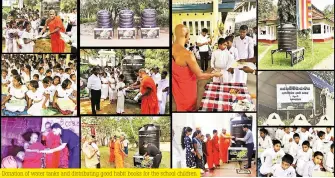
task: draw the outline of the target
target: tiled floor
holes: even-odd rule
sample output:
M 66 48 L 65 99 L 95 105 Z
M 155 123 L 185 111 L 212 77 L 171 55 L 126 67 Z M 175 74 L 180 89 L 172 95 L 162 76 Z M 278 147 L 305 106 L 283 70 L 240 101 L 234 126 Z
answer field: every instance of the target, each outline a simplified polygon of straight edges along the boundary
M 213 171 L 207 172 L 202 175 L 204 177 L 256 177 L 256 166 L 253 164 L 251 169 L 249 169 L 251 172 L 251 174 L 238 174 L 237 175 L 236 170 L 244 167 L 245 163 L 242 163 L 240 166 L 238 162 L 229 162 L 231 163 L 221 165 L 220 168 L 218 168 Z

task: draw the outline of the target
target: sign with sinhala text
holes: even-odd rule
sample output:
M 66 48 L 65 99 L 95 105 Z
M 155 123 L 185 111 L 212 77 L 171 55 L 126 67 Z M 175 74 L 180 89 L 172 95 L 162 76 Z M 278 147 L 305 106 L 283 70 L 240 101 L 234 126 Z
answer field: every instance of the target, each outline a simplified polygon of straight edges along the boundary
M 313 109 L 314 103 L 314 99 L 313 90 L 314 86 L 311 84 L 277 84 L 277 109 L 280 110 L 294 110 L 299 109 L 297 110 L 309 109 Z

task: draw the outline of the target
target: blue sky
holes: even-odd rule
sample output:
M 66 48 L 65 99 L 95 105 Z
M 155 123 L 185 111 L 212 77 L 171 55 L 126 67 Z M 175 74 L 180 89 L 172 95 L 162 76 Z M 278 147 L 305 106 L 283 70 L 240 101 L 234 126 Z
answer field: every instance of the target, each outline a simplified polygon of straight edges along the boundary
M 312 0 L 312 4 L 318 8 L 318 9 L 323 10 L 324 10 L 325 7 L 330 4 L 334 4 L 334 0 Z M 279 1 L 277 0 L 272 0 L 276 3 Z

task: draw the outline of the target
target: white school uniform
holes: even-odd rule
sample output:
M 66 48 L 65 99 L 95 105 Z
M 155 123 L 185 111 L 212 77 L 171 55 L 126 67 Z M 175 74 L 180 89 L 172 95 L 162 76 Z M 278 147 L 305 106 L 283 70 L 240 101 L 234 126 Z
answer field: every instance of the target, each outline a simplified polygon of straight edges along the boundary
M 282 142 L 283 136 L 284 138 L 285 133 L 282 129 L 278 129 L 276 130 L 276 134 L 275 138 L 281 142 Z
M 67 79 L 71 80 L 70 79 L 70 75 L 66 73 L 64 73 L 60 76 L 63 76 L 61 78 L 61 82 L 62 82 Z
M 201 34 L 197 37 L 197 38 L 196 42 L 199 43 L 205 43 L 210 41 L 209 37 L 208 35 L 204 36 Z M 204 46 L 200 46 L 199 49 L 200 52 L 208 52 L 209 50 L 209 45 L 202 45 Z
M 330 140 L 331 142 L 331 137 L 334 137 L 334 134 L 332 130 L 331 129 L 330 133 L 327 133 L 326 131 L 325 136 L 325 141 L 329 142 Z
M 32 20 L 31 23 L 33 34 L 36 36 L 38 36 L 38 31 L 40 24 L 40 23 L 39 19 L 35 19 L 37 20 Z
M 158 83 L 161 79 L 161 74 L 160 73 L 154 74 L 153 72 L 152 76 L 151 76 L 157 86 Z
M 306 131 L 305 132 L 301 132 L 299 133 L 300 139 L 302 142 L 307 141 L 308 141 L 308 138 L 312 136 L 311 135 L 310 132 Z
M 306 151 L 305 153 L 302 149 L 298 151 L 296 163 L 295 163 L 297 167 L 296 166 L 296 170 L 299 175 L 303 175 L 304 167 L 306 163 L 312 160 L 313 153 L 312 149 L 308 149 L 307 153 Z
M 304 166 L 303 177 L 312 177 L 314 172 L 321 171 L 320 166 L 315 164 L 314 163 L 312 159 L 311 161 L 307 162 Z
M 103 77 L 100 77 L 101 83 L 102 81 L 101 95 L 101 99 L 106 99 L 108 96 L 108 79 Z
M 293 134 L 291 131 L 289 134 L 285 133 L 282 140 L 282 145 L 284 146 L 283 151 L 286 153 L 288 153 L 290 148 L 291 144 L 293 141 Z M 292 139 L 292 142 L 288 142 L 290 141 L 288 140 Z
M 242 40 L 239 35 L 238 37 L 235 37 L 233 41 L 233 47 L 237 48 L 238 52 L 238 57 L 241 59 L 246 59 L 254 57 L 254 48 L 253 39 L 250 37 L 247 36 Z M 241 70 L 237 70 L 236 72 L 235 70 L 234 76 L 235 82 L 240 83 L 246 83 L 247 81 L 247 73 Z
M 16 38 L 14 38 L 13 45 L 13 53 L 19 53 L 23 50 L 19 48 L 18 44 L 20 44 L 23 48 L 23 41 L 22 36 L 25 30 L 22 30 L 16 29 L 16 31 L 18 35 L 18 37 Z
M 110 77 L 108 78 L 110 79 L 108 79 L 110 83 L 109 88 L 109 100 L 113 100 L 117 99 L 116 83 L 116 80 L 114 78 Z
M 227 70 L 230 68 L 234 61 L 233 57 L 229 52 L 227 49 L 221 50 L 222 49 L 217 49 L 212 53 L 211 62 L 211 68 L 213 68 L 217 71 L 220 71 L 221 75 L 222 74 L 224 75 L 221 77 L 213 77 L 213 82 L 222 83 L 227 83 L 232 81 L 233 75 L 228 72 Z
M 161 90 L 163 90 L 167 87 L 169 87 L 169 80 L 165 79 L 163 79 L 158 82 L 157 92 L 157 96 L 159 103 L 159 109 L 160 114 L 165 114 L 165 109 L 167 100 L 168 92 L 164 92 Z
M 31 91 L 33 90 L 29 90 L 27 93 L 28 98 L 32 100 L 32 104 L 31 106 L 27 111 L 28 114 L 34 116 L 41 116 L 42 114 L 42 106 L 44 102 L 45 98 L 44 94 L 43 89 L 38 89 L 34 92 Z M 47 107 L 49 106 L 49 102 L 47 101 L 45 104 L 46 108 Z
M 125 87 L 125 83 L 123 82 L 118 82 L 116 86 L 117 94 L 117 111 L 115 112 L 119 113 L 123 113 L 124 111 L 125 93 L 124 89 L 119 89 Z
M 5 104 L 6 111 L 7 110 L 13 112 L 20 111 L 18 112 L 23 112 L 25 108 L 27 105 L 27 103 L 25 99 L 25 95 L 28 90 L 26 86 L 24 85 L 22 85 L 20 89 L 14 88 L 16 87 L 11 87 L 9 91 L 9 95 L 11 96 L 10 101 Z
M 271 172 L 271 169 L 274 164 L 280 164 L 282 158 L 285 154 L 283 150 L 279 150 L 278 152 L 275 152 L 273 148 L 268 148 L 270 149 L 266 149 L 260 156 L 261 162 L 262 164 L 260 168 L 260 173 L 264 175 L 265 175 Z
M 263 138 L 259 136 L 258 139 L 258 148 L 261 149 L 267 150 L 265 149 L 273 148 L 272 140 L 271 140 L 270 136 L 266 135 L 264 139 Z
M 333 153 L 330 151 L 328 151 L 325 156 L 324 158 L 323 165 L 327 172 L 329 172 L 333 173 L 334 171 L 334 153 Z
M 298 153 L 302 148 L 302 142 L 303 141 L 299 140 L 299 143 L 294 142 L 296 141 L 291 142 L 291 144 L 288 154 L 290 154 L 294 159 L 293 164 L 297 164 L 296 163 L 298 157 Z
M 11 81 L 9 76 L 7 74 L 5 78 L 4 79 L 1 75 L 2 80 L 1 81 L 2 84 L 7 84 L 9 82 L 10 84 Z
M 291 166 L 285 170 L 282 168 L 281 164 L 276 164 L 271 168 L 271 172 L 273 175 L 273 177 L 296 177 L 295 169 Z
M 34 47 L 35 43 L 32 41 L 26 44 L 24 43 L 23 42 L 21 52 L 24 53 L 33 53 L 34 51 Z M 32 31 L 29 32 L 25 31 L 24 31 L 21 37 L 23 39 L 21 40 L 26 39 L 30 40 L 34 38 L 34 35 Z
M 32 80 L 33 76 L 31 74 L 30 76 L 24 72 L 23 72 L 21 76 L 23 84 L 27 84 L 28 83 Z
M 59 84 L 57 85 L 52 84 L 49 88 L 50 94 L 50 102 L 53 102 L 53 98 L 57 88 L 60 86 Z
M 320 138 L 317 138 L 315 142 L 314 143 L 312 149 L 313 147 L 313 152 L 319 151 L 323 153 L 324 154 L 325 153 L 324 148 L 325 145 L 322 139 L 321 141 Z
M 70 80 L 72 83 L 71 88 L 75 91 L 77 91 L 77 85 L 76 81 L 74 81 L 70 79 Z
M 15 29 L 9 28 L 7 28 L 5 33 L 5 37 L 6 45 L 4 52 L 11 53 L 13 52 L 13 42 L 14 38 L 9 35 L 10 34 L 15 32 Z

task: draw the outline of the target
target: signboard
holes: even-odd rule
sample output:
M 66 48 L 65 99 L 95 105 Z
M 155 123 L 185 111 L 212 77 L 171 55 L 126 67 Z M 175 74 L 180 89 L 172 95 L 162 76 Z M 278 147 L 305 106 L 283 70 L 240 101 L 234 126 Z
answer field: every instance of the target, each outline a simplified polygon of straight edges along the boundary
M 45 123 L 50 121 L 51 125 L 55 123 L 59 123 L 63 128 L 64 129 L 69 129 L 71 130 L 78 135 L 79 135 L 79 126 L 80 122 L 78 117 L 72 117 L 74 118 L 69 117 L 59 118 L 61 117 L 55 118 L 49 118 L 44 117 L 42 120 L 41 131 L 45 131 Z
M 314 91 L 313 93 L 314 88 L 313 84 L 277 84 L 277 109 L 280 110 L 308 110 L 313 109 L 314 103 Z
M 239 147 L 234 147 L 234 149 L 230 148 L 228 150 L 228 160 L 231 161 L 244 161 L 248 160 L 247 155 L 247 148 Z

